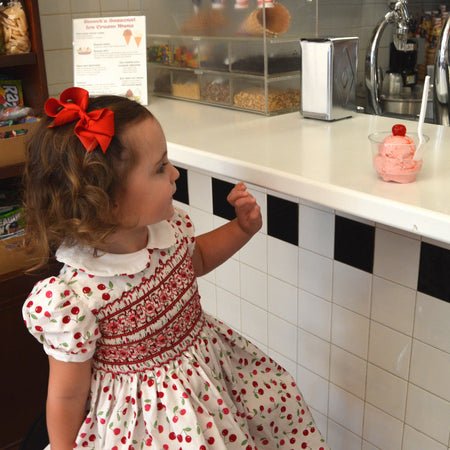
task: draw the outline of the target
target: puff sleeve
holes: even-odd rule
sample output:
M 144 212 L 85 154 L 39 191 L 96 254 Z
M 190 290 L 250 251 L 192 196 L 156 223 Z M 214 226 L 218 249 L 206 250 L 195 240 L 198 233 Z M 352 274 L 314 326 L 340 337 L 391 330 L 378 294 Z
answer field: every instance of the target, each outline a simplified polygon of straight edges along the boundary
M 52 277 L 41 281 L 36 284 L 25 302 L 22 309 L 23 318 L 29 331 L 37 340 L 43 344 L 46 353 L 58 360 L 68 362 L 84 362 L 91 358 L 95 351 L 96 341 L 100 336 L 100 331 L 95 314 L 95 310 L 79 298 L 66 282 L 57 277 Z

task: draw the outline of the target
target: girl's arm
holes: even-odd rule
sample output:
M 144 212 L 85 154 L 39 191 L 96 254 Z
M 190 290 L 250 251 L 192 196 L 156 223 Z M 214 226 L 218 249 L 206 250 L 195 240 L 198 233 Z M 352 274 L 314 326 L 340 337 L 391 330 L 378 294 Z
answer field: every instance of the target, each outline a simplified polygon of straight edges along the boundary
M 85 417 L 86 411 L 86 402 L 89 394 L 91 373 L 91 360 L 82 363 L 74 362 L 63 362 L 55 359 L 49 355 L 49 363 L 50 369 L 46 412 L 47 418 L 47 426 L 52 450 L 63 450 L 68 449 L 72 450 L 74 445 L 77 434 Z
M 212 231 L 196 237 L 196 243 L 194 252 L 192 258 L 195 272 L 197 276 L 203 275 L 214 269 L 224 262 L 248 242 L 253 235 L 262 227 L 262 220 L 260 208 L 257 204 L 255 199 L 246 189 L 245 183 L 238 183 L 230 192 L 227 199 L 230 204 L 235 207 L 236 215 L 235 219 L 220 227 Z

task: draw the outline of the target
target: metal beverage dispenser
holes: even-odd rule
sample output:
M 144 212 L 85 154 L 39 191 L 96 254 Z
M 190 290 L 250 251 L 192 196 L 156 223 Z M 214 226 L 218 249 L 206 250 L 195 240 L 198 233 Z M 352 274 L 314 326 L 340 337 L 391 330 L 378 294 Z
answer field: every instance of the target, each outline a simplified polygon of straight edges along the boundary
M 351 117 L 356 110 L 357 59 L 358 37 L 325 38 L 301 39 L 302 59 L 302 91 L 301 111 L 304 117 L 332 121 Z

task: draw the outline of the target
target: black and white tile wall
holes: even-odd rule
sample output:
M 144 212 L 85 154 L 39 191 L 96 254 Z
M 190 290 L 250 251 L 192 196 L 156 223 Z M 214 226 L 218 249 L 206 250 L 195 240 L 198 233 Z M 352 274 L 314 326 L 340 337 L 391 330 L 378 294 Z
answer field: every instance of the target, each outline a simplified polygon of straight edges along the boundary
M 450 245 L 425 240 L 419 236 L 347 215 L 316 204 L 250 185 L 250 190 L 262 208 L 264 226 L 242 250 L 218 269 L 198 281 L 205 310 L 221 319 L 253 341 L 287 369 L 297 380 L 321 429 L 326 435 L 333 450 L 372 449 L 450 449 Z M 177 184 L 176 203 L 190 214 L 198 235 L 232 219 L 233 211 L 226 202 L 227 194 L 237 180 L 219 178 L 207 173 L 179 167 L 181 176 Z

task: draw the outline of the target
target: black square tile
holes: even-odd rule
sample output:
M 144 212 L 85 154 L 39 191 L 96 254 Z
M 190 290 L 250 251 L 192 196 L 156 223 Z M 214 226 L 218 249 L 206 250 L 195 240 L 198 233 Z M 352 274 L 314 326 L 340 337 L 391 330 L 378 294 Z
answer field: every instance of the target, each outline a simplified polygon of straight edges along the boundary
M 229 193 L 233 188 L 234 184 L 224 181 L 212 177 L 212 190 L 213 210 L 213 214 L 228 220 L 232 220 L 236 217 L 235 210 L 227 201 L 227 197 Z
M 187 176 L 187 170 L 183 168 L 177 167 L 175 168 L 180 172 L 180 177 L 176 181 L 176 185 L 177 189 L 173 197 L 176 200 L 187 205 L 189 205 L 188 183 Z
M 335 231 L 334 254 L 334 259 L 341 262 L 370 273 L 373 273 L 374 248 L 375 227 L 336 215 L 335 218 Z
M 267 227 L 268 235 L 279 239 L 294 245 L 298 245 L 299 208 L 297 203 L 296 203 L 270 195 L 267 195 Z
M 418 291 L 445 301 L 450 303 L 450 250 L 422 242 L 419 267 L 418 286 Z

